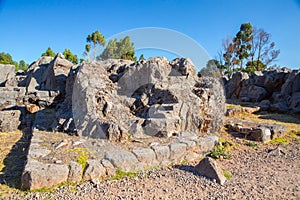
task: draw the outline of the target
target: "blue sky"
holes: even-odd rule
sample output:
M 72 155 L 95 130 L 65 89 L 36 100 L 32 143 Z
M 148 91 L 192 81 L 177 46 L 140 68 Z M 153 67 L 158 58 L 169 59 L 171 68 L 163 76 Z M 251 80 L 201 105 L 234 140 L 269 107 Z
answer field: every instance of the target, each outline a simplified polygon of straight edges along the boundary
M 130 29 L 145 27 L 158 27 L 172 29 L 187 35 L 203 46 L 210 56 L 215 57 L 221 47 L 222 39 L 228 36 L 234 36 L 243 22 L 251 22 L 253 26 L 264 29 L 272 35 L 272 40 L 281 51 L 276 64 L 292 68 L 300 68 L 300 0 L 229 0 L 225 1 L 217 0 L 119 0 L 89 1 L 85 0 L 0 0 L 0 19 L 1 25 L 0 36 L 0 52 L 4 51 L 10 53 L 16 61 L 23 59 L 28 63 L 34 62 L 49 46 L 56 52 L 62 52 L 66 47 L 82 58 L 87 35 L 98 29 L 107 39 L 111 36 Z

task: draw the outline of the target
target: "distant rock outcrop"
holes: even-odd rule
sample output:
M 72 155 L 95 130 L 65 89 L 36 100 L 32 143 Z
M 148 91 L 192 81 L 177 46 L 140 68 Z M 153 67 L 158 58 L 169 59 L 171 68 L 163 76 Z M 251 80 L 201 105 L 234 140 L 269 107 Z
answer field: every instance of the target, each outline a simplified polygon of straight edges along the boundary
M 281 112 L 300 113 L 300 70 L 290 70 L 286 68 L 279 69 L 260 72 L 256 72 L 249 74 L 241 72 L 235 72 L 229 79 L 228 77 L 223 79 L 225 84 L 226 96 L 227 99 L 238 99 L 245 102 L 254 102 L 261 107 L 261 110 L 270 111 Z

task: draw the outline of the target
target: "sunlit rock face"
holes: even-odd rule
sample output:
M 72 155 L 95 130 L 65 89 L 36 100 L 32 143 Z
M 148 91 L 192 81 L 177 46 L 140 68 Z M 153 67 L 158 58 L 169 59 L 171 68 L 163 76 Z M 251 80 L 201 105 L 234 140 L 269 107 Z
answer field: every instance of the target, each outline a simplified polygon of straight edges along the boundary
M 223 123 L 223 118 L 225 110 L 225 99 L 223 87 L 218 80 L 211 78 L 199 78 L 192 63 L 189 59 L 178 58 L 170 62 L 164 58 L 160 57 L 155 57 L 145 61 L 133 62 L 125 60 L 112 60 L 85 62 L 80 68 L 75 81 L 73 89 L 73 98 L 72 102 L 73 110 L 73 115 L 77 130 L 79 135 L 96 138 L 105 138 L 115 141 L 119 141 L 128 136 L 137 137 L 146 137 L 150 136 L 167 137 L 178 134 L 182 132 L 192 132 L 202 136 L 219 131 Z

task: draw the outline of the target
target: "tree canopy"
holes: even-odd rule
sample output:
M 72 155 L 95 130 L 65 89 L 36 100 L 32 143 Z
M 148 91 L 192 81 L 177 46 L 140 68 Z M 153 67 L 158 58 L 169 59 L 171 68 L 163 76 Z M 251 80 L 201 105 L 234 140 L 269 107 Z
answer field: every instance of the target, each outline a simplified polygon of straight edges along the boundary
M 15 65 L 17 71 L 18 67 L 18 62 L 14 61 L 12 57 L 9 53 L 1 52 L 0 55 L 0 64 L 10 64 Z
M 84 55 L 87 56 L 88 56 L 89 53 L 91 48 L 91 43 L 93 46 L 93 59 L 96 59 L 97 47 L 97 46 L 104 47 L 106 43 L 105 37 L 97 30 L 96 31 L 92 33 L 87 36 L 86 41 L 89 44 L 86 44 L 85 49 Z
M 130 41 L 130 37 L 128 36 L 127 36 L 119 40 L 115 39 L 110 40 L 107 46 L 102 53 L 98 58 L 103 60 L 111 58 L 118 59 L 123 59 L 135 61 L 138 59 L 135 56 L 134 45 L 135 44 Z
M 280 50 L 275 50 L 275 43 L 270 41 L 271 35 L 262 29 L 258 29 L 254 27 L 252 27 L 251 23 L 247 22 L 242 24 L 239 31 L 237 33 L 234 38 L 227 37 L 227 38 L 223 40 L 222 47 L 221 51 L 218 54 L 218 59 L 215 59 L 214 62 L 219 70 L 224 74 L 231 74 L 235 71 L 241 71 L 250 72 L 259 71 L 263 70 L 274 61 L 279 56 Z
M 47 49 L 41 56 L 48 56 L 55 57 L 56 53 L 49 47 Z
M 63 53 L 64 57 L 68 60 L 74 64 L 78 64 L 78 59 L 77 55 L 73 54 L 70 49 L 65 49 Z

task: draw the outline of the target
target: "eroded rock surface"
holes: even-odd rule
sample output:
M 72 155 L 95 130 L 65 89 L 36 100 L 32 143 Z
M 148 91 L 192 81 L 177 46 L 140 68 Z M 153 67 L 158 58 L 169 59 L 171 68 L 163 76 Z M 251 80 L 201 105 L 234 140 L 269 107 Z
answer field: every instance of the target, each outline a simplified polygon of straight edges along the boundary
M 225 109 L 224 105 L 225 99 L 222 86 L 219 81 L 211 78 L 198 78 L 193 64 L 187 59 L 176 59 L 170 63 L 164 58 L 156 57 L 148 60 L 134 63 L 130 61 L 118 60 L 112 60 L 84 63 L 81 67 L 74 85 L 73 96 L 73 113 L 79 135 L 97 138 L 104 138 L 117 141 L 129 135 L 138 137 L 149 136 L 169 137 L 185 131 L 190 132 L 194 132 L 200 135 L 204 135 L 218 131 L 222 125 Z

